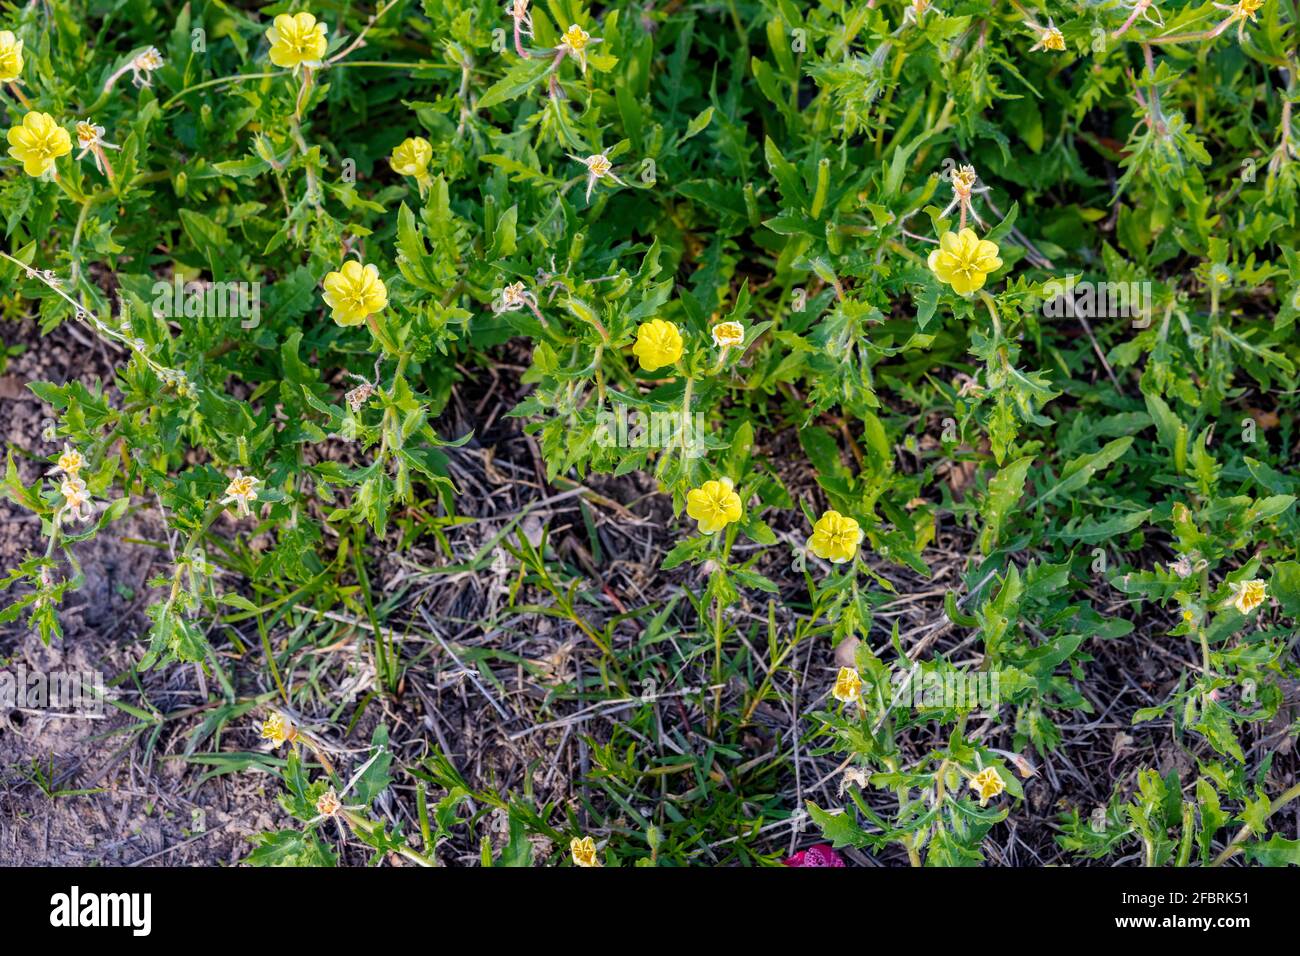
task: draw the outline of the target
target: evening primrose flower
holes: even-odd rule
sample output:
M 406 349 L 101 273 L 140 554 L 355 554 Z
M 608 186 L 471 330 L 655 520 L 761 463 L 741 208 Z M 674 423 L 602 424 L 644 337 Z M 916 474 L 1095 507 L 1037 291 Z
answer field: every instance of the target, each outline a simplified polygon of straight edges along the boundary
M 236 504 L 240 516 L 247 517 L 251 515 L 249 504 L 257 498 L 256 486 L 260 480 L 252 476 L 245 476 L 239 470 L 229 483 L 225 492 L 225 497 L 220 501 L 222 505 Z
M 318 799 L 315 805 L 317 812 L 323 817 L 332 817 L 341 811 L 343 806 L 338 796 L 333 787 L 329 787 Z
M 643 370 L 652 371 L 677 362 L 683 352 L 683 341 L 680 332 L 673 323 L 660 319 L 655 319 L 638 326 L 637 337 L 632 350 Z
M 278 747 L 287 742 L 291 742 L 297 738 L 298 731 L 281 713 L 273 711 L 269 717 L 262 723 L 260 735 L 262 739 L 271 741 L 274 747 Z
M 67 475 L 60 484 L 60 492 L 64 498 L 66 506 L 73 519 L 79 521 L 87 520 L 91 515 L 88 509 L 90 498 L 85 482 L 75 475 Z
M 856 669 L 849 667 L 840 667 L 831 695 L 837 700 L 843 703 L 850 703 L 860 699 L 862 687 L 862 681 Z
M 21 124 L 10 129 L 7 134 L 10 155 L 22 163 L 26 174 L 33 177 L 39 177 L 53 170 L 56 159 L 71 152 L 71 140 L 69 134 L 48 114 L 32 110 L 25 115 Z
M 940 247 L 929 254 L 928 266 L 941 281 L 950 284 L 957 293 L 967 295 L 982 288 L 988 275 L 1002 266 L 998 247 L 994 242 L 979 239 L 973 230 L 964 227 L 959 233 L 947 232 L 940 238 Z
M 587 64 L 587 48 L 592 45 L 602 43 L 601 39 L 593 37 L 579 26 L 575 24 L 570 26 L 563 35 L 557 50 L 560 54 L 570 56 L 578 62 L 582 73 L 585 75 Z
M 570 845 L 571 855 L 575 866 L 585 868 L 599 867 L 602 865 L 597 855 L 596 847 L 592 837 L 587 836 L 582 838 L 573 838 Z
M 86 120 L 76 123 L 75 127 L 79 147 L 82 151 L 75 157 L 78 161 L 82 160 L 88 152 L 93 153 L 96 167 L 100 173 L 111 177 L 113 173 L 104 153 L 105 149 L 121 150 L 121 146 L 107 142 L 103 139 L 105 128 Z
M 18 79 L 21 74 L 24 64 L 22 53 L 23 49 L 23 41 L 12 32 L 4 29 L 0 34 L 0 82 L 12 82 Z
M 371 315 L 382 311 L 387 305 L 387 290 L 379 275 L 377 267 L 371 264 L 364 265 L 356 260 L 350 260 L 338 271 L 329 273 L 324 280 L 324 300 L 331 308 L 333 321 L 342 326 L 354 326 L 362 323 Z
M 818 557 L 836 564 L 846 563 L 855 557 L 864 535 L 857 521 L 834 510 L 828 510 L 815 524 L 812 536 L 808 540 L 807 546 Z
M 406 139 L 393 150 L 390 159 L 390 165 L 399 175 L 423 178 L 428 176 L 427 168 L 432 158 L 432 146 L 424 137 L 411 137 Z
M 283 13 L 275 17 L 272 27 L 264 33 L 271 44 L 269 58 L 274 65 L 288 69 L 296 69 L 300 66 L 319 66 L 327 50 L 327 25 L 317 21 L 314 15 L 309 12 L 301 12 L 293 15 Z
M 1229 27 L 1234 22 L 1238 23 L 1237 35 L 1239 41 L 1244 40 L 1244 29 L 1247 22 L 1257 22 L 1257 11 L 1263 7 L 1265 0 L 1240 0 L 1233 4 L 1224 4 L 1215 2 L 1213 6 L 1221 10 L 1228 11 L 1230 15 L 1208 34 L 1207 39 L 1216 37 Z
M 982 770 L 971 778 L 969 782 L 969 787 L 979 795 L 981 807 L 985 806 L 988 800 L 1001 794 L 1005 789 L 1005 784 L 995 768 L 989 767 Z
M 46 475 L 53 476 L 61 473 L 71 477 L 77 477 L 85 462 L 80 452 L 73 448 L 65 442 L 63 447 L 63 451 L 58 458 L 54 467 L 48 471 Z
M 586 166 L 588 171 L 586 197 L 589 201 L 593 188 L 598 180 L 607 177 L 620 185 L 627 185 L 612 172 L 613 165 L 604 153 L 597 153 L 584 158 L 572 154 L 568 154 L 570 158 Z
M 135 57 L 134 57 L 129 66 L 133 74 L 133 84 L 138 87 L 147 87 L 151 85 L 150 74 L 164 66 L 164 59 L 157 48 L 150 46 Z
M 1065 44 L 1063 35 L 1050 18 L 1047 28 L 1038 27 L 1039 35 L 1038 41 L 1030 49 L 1031 53 L 1039 50 L 1060 52 L 1065 50 Z
M 742 515 L 742 503 L 734 488 L 734 483 L 729 477 L 718 480 L 705 481 L 700 487 L 689 491 L 687 497 L 687 515 L 697 521 L 700 532 L 706 535 L 711 535 L 723 529 L 728 524 L 739 520 Z
M 743 344 L 745 335 L 744 327 L 741 323 L 733 321 L 724 321 L 715 324 L 711 330 L 712 339 L 716 347 L 725 348 Z
M 1232 594 L 1229 603 L 1243 615 L 1247 615 L 1262 604 L 1266 597 L 1266 586 L 1262 580 L 1252 579 L 1244 581 L 1230 583 Z

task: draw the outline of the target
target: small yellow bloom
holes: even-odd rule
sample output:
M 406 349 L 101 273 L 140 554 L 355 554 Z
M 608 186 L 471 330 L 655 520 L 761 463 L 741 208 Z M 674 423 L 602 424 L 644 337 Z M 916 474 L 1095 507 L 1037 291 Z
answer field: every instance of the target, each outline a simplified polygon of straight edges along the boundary
M 604 153 L 596 153 L 585 158 L 572 154 L 568 154 L 570 158 L 585 165 L 588 171 L 586 197 L 589 201 L 591 194 L 596 182 L 606 177 L 621 185 L 627 185 L 613 171 L 613 164 Z
M 25 115 L 21 124 L 10 129 L 7 134 L 10 155 L 23 163 L 24 173 L 34 177 L 38 177 L 53 169 L 56 159 L 71 152 L 71 136 L 49 114 L 33 111 Z
M 940 238 L 940 248 L 931 252 L 928 261 L 929 267 L 941 281 L 950 284 L 957 293 L 966 295 L 982 288 L 988 275 L 1002 266 L 998 246 L 991 241 L 979 239 L 971 228 L 964 228 L 959 233 L 947 232 Z
M 310 66 L 318 65 L 325 55 L 328 46 L 326 38 L 327 25 L 317 21 L 313 14 L 305 11 L 294 15 L 282 14 L 275 17 L 272 27 L 264 34 L 271 43 L 270 60 L 275 65 L 289 70 L 304 64 Z
M 21 74 L 24 64 L 22 53 L 23 49 L 23 41 L 10 31 L 4 29 L 0 34 L 0 82 L 12 82 L 18 79 Z
M 340 326 L 351 326 L 361 324 L 371 315 L 381 311 L 387 306 L 387 293 L 376 266 L 363 264 L 355 260 L 350 260 L 338 271 L 329 273 L 324 280 L 324 300 L 333 310 L 332 318 Z
M 591 836 L 580 838 L 572 838 L 570 846 L 571 854 L 575 866 L 586 868 L 598 867 L 602 865 L 599 859 L 594 841 Z
M 1266 595 L 1266 586 L 1262 580 L 1253 579 L 1229 584 L 1233 594 L 1229 602 L 1243 615 L 1247 615 L 1264 602 Z
M 742 504 L 731 479 L 726 477 L 719 480 L 705 481 L 699 488 L 693 489 L 687 495 L 687 515 L 697 521 L 700 532 L 706 535 L 711 535 L 723 529 L 728 524 L 739 520 L 742 515 Z
M 1038 42 L 1031 48 L 1031 52 L 1039 50 L 1061 52 L 1065 50 L 1065 43 L 1063 35 L 1060 30 L 1049 22 L 1049 26 L 1041 30 Z
M 831 510 L 824 513 L 814 526 L 813 534 L 808 541 L 808 546 L 816 556 L 836 564 L 848 562 L 856 556 L 863 534 L 857 521 L 851 517 L 842 515 L 836 511 Z
M 856 669 L 849 667 L 840 667 L 832 692 L 834 698 L 843 703 L 850 703 L 860 699 L 862 687 L 862 681 Z
M 636 341 L 632 350 L 643 370 L 650 371 L 675 363 L 683 354 L 683 339 L 677 327 L 671 322 L 659 318 L 639 325 Z
M 319 797 L 315 805 L 318 813 L 325 817 L 332 817 L 338 813 L 342 808 L 341 801 L 333 788 L 331 787 Z
M 969 780 L 969 787 L 979 795 L 981 807 L 985 806 L 988 800 L 1001 794 L 1005 789 L 1005 784 L 995 768 L 989 767 L 981 771 Z
M 390 166 L 400 175 L 420 178 L 428 175 L 427 168 L 432 158 L 432 146 L 424 137 L 412 137 L 405 140 L 393 150 L 390 159 Z
M 261 739 L 272 741 L 274 746 L 278 747 L 287 742 L 291 742 L 296 739 L 298 733 L 295 727 L 279 712 L 272 712 L 270 716 L 264 721 L 261 727 Z
M 745 330 L 741 323 L 733 321 L 724 321 L 713 325 L 711 332 L 713 341 L 716 347 L 724 348 L 744 344 Z
M 63 451 L 58 458 L 55 466 L 46 473 L 51 476 L 62 473 L 70 477 L 77 477 L 85 462 L 80 452 L 72 448 L 65 441 Z
M 603 42 L 599 39 L 593 37 L 579 26 L 575 24 L 570 26 L 563 35 L 558 49 L 563 51 L 568 55 L 578 61 L 582 73 L 585 74 L 587 63 L 587 47 Z
M 221 500 L 221 505 L 236 504 L 239 514 L 245 518 L 251 515 L 249 504 L 257 498 L 256 486 L 259 482 L 258 478 L 251 476 L 246 476 L 238 471 L 230 482 L 225 492 L 225 497 Z
M 1233 18 L 1244 20 L 1248 19 L 1253 22 L 1257 20 L 1256 13 L 1263 7 L 1265 0 L 1239 0 L 1239 2 L 1232 6 Z

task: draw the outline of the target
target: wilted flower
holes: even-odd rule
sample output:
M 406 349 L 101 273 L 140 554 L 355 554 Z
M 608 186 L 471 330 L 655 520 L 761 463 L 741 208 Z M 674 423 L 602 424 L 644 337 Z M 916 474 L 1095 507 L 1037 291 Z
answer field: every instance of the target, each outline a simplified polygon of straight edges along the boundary
M 681 334 L 673 323 L 660 319 L 655 319 L 638 326 L 637 337 L 632 350 L 643 370 L 650 371 L 675 363 L 683 354 L 683 342 Z
M 332 817 L 342 809 L 342 804 L 338 796 L 333 787 L 329 787 L 318 799 L 315 805 L 317 812 L 324 817 Z
M 587 836 L 582 838 L 573 838 L 570 845 L 571 855 L 575 866 L 586 868 L 598 867 L 602 865 L 599 859 L 593 837 Z
M 76 123 L 75 127 L 79 146 L 81 151 L 76 158 L 79 162 L 89 152 L 94 154 L 96 168 L 103 174 L 111 178 L 112 174 L 111 168 L 104 153 L 105 149 L 121 150 L 121 146 L 106 142 L 103 138 L 106 129 L 87 120 Z
M 1050 19 L 1047 27 L 1038 27 L 1039 35 L 1038 41 L 1030 48 L 1030 52 L 1041 50 L 1047 50 L 1059 52 L 1065 50 L 1065 44 L 1063 35 Z
M 359 413 L 366 402 L 375 390 L 373 385 L 368 382 L 363 383 L 348 391 L 345 395 L 345 400 L 354 414 Z
M 222 505 L 236 504 L 240 515 L 247 518 L 251 513 L 248 505 L 257 498 L 256 486 L 259 482 L 258 478 L 251 476 L 246 476 L 238 471 L 227 487 L 224 498 L 220 501 Z
M 272 27 L 264 33 L 271 44 L 269 58 L 274 65 L 288 69 L 295 69 L 301 65 L 318 66 L 325 55 L 328 44 L 326 39 L 327 25 L 317 21 L 314 15 L 309 12 L 302 12 L 295 14 L 281 14 L 275 17 Z
M 828 510 L 814 525 L 813 533 L 806 544 L 817 557 L 839 564 L 850 561 L 856 556 L 859 545 L 864 535 L 858 523 L 854 518 L 842 515 L 838 511 Z
M 51 476 L 62 473 L 70 477 L 76 477 L 85 463 L 84 459 L 80 452 L 72 448 L 65 441 L 63 451 L 59 456 L 54 467 L 46 473 Z
M 350 260 L 342 266 L 341 270 L 329 273 L 324 280 L 324 301 L 333 309 L 332 318 L 340 326 L 351 326 L 361 324 L 371 315 L 381 311 L 387 306 L 387 291 L 376 266 L 363 264 L 355 260 Z
M 151 85 L 150 74 L 164 66 L 164 59 L 156 48 L 151 46 L 133 58 L 130 64 L 130 68 L 133 74 L 133 84 L 139 87 L 146 87 Z
M 1230 583 L 1232 596 L 1228 602 L 1243 615 L 1247 615 L 1262 604 L 1266 597 L 1266 586 L 1262 580 L 1252 579 L 1244 581 Z
M 978 178 L 975 168 L 969 164 L 964 164 L 957 167 L 951 175 L 951 184 L 955 194 L 969 196 Z
M 565 32 L 557 49 L 563 55 L 568 55 L 578 61 L 581 71 L 585 74 L 587 64 L 586 51 L 588 46 L 600 43 L 602 39 L 594 38 L 579 26 L 575 24 L 570 26 Z
M 627 185 L 612 172 L 613 165 L 604 153 L 597 153 L 584 158 L 572 154 L 568 154 L 570 158 L 585 165 L 588 171 L 586 198 L 589 200 L 595 184 L 598 180 L 607 177 L 620 185 Z
M 71 140 L 69 134 L 47 113 L 32 111 L 25 115 L 21 124 L 10 129 L 7 134 L 10 155 L 22 163 L 25 173 L 30 176 L 38 177 L 53 169 L 56 159 L 71 152 Z
M 91 516 L 88 508 L 90 497 L 85 483 L 73 473 L 64 478 L 60 484 L 60 492 L 64 498 L 66 507 L 75 521 L 86 521 Z
M 0 34 L 0 82 L 12 82 L 18 79 L 21 74 L 24 65 L 23 54 L 23 41 L 12 32 L 4 29 Z
M 849 667 L 840 667 L 832 691 L 832 696 L 837 700 L 843 703 L 850 703 L 860 699 L 862 687 L 862 681 L 856 669 Z
M 908 7 L 904 12 L 904 22 L 914 22 L 919 24 L 932 5 L 930 0 L 912 0 Z
M 714 324 L 711 330 L 712 338 L 715 346 L 722 348 L 741 345 L 744 341 L 745 335 L 744 327 L 741 323 L 733 321 L 724 321 Z
M 1005 784 L 995 768 L 989 766 L 973 776 L 969 782 L 970 788 L 979 796 L 981 807 L 985 806 L 989 800 L 1005 791 Z
M 940 248 L 931 252 L 928 259 L 928 266 L 941 281 L 950 284 L 957 293 L 966 295 L 982 288 L 988 275 L 1002 266 L 998 246 L 989 240 L 980 240 L 970 228 L 964 228 L 959 233 L 947 232 L 940 238 Z
M 527 290 L 523 282 L 510 283 L 503 287 L 498 298 L 493 302 L 493 311 L 498 314 L 503 312 L 518 311 L 528 306 L 532 296 Z
M 700 532 L 706 535 L 711 535 L 723 529 L 728 524 L 739 520 L 742 515 L 742 504 L 738 495 L 734 490 L 734 484 L 730 478 L 726 477 L 719 480 L 706 481 L 699 487 L 689 491 L 687 497 L 687 515 L 697 521 Z
M 261 739 L 272 741 L 273 746 L 278 747 L 287 742 L 291 742 L 297 738 L 298 730 L 281 713 L 273 711 L 267 719 L 261 725 Z
M 528 9 L 530 0 L 508 0 L 505 9 L 507 15 L 511 17 L 513 21 L 514 39 L 516 51 L 522 58 L 528 58 L 529 55 L 522 45 L 522 35 L 533 36 L 533 25 L 530 13 Z

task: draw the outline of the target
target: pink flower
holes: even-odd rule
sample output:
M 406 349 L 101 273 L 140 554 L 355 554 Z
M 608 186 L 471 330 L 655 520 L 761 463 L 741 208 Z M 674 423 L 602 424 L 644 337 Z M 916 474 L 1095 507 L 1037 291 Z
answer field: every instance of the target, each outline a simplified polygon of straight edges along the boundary
M 818 844 L 796 853 L 784 861 L 783 865 L 791 867 L 846 867 L 842 857 L 828 844 Z

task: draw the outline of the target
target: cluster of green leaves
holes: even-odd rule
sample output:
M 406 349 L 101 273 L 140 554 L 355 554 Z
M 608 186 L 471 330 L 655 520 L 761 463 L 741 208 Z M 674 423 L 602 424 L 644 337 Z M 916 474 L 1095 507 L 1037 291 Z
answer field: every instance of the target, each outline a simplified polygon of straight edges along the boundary
M 1240 775 L 1239 727 L 1277 712 L 1277 677 L 1294 674 L 1296 491 L 1293 463 L 1300 259 L 1296 252 L 1295 0 L 1267 0 L 1254 19 L 1213 31 L 1230 14 L 1207 2 L 1171 0 L 1134 19 L 1132 6 L 1066 0 L 1049 11 L 1066 49 L 1041 49 L 1046 5 L 763 0 L 729 3 L 728 13 L 556 0 L 531 5 L 520 40 L 497 0 L 396 0 L 367 31 L 367 46 L 322 69 L 304 96 L 298 77 L 264 64 L 266 19 L 213 0 L 182 6 L 122 0 L 91 17 L 69 0 L 52 0 L 13 17 L 31 52 L 26 84 L 38 107 L 67 120 L 89 116 L 123 146 L 111 184 L 68 156 L 56 182 L 35 182 L 10 166 L 0 180 L 12 259 L 55 271 L 95 332 L 126 348 L 114 398 L 77 384 L 37 387 L 60 416 L 58 435 L 86 453 L 91 493 L 160 503 L 182 542 L 168 598 L 156 604 L 150 658 L 204 659 L 199 614 L 216 596 L 202 578 L 212 554 L 266 587 L 292 590 L 347 566 L 348 529 L 331 560 L 325 528 L 386 530 L 395 515 L 452 502 L 432 420 L 446 400 L 456 358 L 520 337 L 532 346 L 522 416 L 554 478 L 651 471 L 681 510 L 689 488 L 727 476 L 743 496 L 744 519 L 713 538 L 686 535 L 664 565 L 709 564 L 706 592 L 690 595 L 716 684 L 744 672 L 732 610 L 742 594 L 780 590 L 756 565 L 775 553 L 775 526 L 811 526 L 822 502 L 793 494 L 769 449 L 793 431 L 826 504 L 860 523 L 863 559 L 837 569 L 795 553 L 807 587 L 789 635 L 769 626 L 769 658 L 739 714 L 714 713 L 712 730 L 739 736 L 802 641 L 858 639 L 863 707 L 821 715 L 817 739 L 899 800 L 893 820 L 857 791 L 843 814 L 811 809 L 837 843 L 904 846 L 917 862 L 975 863 L 985 834 L 1008 809 L 974 806 L 963 776 L 995 766 L 1014 798 L 1017 773 L 968 729 L 969 708 L 916 712 L 893 705 L 893 673 L 912 667 L 918 634 L 870 649 L 876 609 L 894 595 L 889 569 L 930 574 L 927 552 L 946 522 L 973 541 L 945 621 L 975 635 L 979 670 L 1002 676 L 1015 750 L 1061 746 L 1060 714 L 1086 712 L 1090 640 L 1156 640 L 1201 652 L 1201 666 L 1140 720 L 1168 716 L 1190 747 L 1202 739 Z M 158 275 L 264 283 L 261 325 L 241 331 L 238 318 L 155 316 L 149 297 Z M 379 266 L 391 303 L 371 328 L 338 328 L 321 309 L 319 281 L 354 253 Z M 48 580 L 56 544 L 74 561 L 75 541 L 52 522 L 59 495 L 23 486 L 10 466 L 8 493 L 44 518 L 52 549 L 8 579 L 34 585 L 6 614 L 29 610 L 47 635 L 65 582 Z M 1002 263 L 976 294 L 959 295 L 926 265 L 933 242 L 966 224 L 999 246 Z M 1084 282 L 1148 284 L 1148 315 L 1059 316 L 1044 306 L 1067 275 Z M 212 533 L 230 470 L 261 476 L 259 524 L 275 542 L 256 556 Z M 77 319 L 61 291 L 4 261 L 0 276 L 50 324 Z M 670 320 L 684 339 L 681 360 L 647 372 L 630 351 L 640 324 Z M 392 175 L 383 157 L 408 135 L 425 136 L 433 155 L 427 189 Z M 166 57 L 150 88 L 102 90 L 104 78 L 149 42 Z M 633 412 L 702 428 L 692 449 L 610 427 Z M 573 597 L 521 535 L 518 559 L 576 625 Z M 1276 600 L 1248 619 L 1225 606 L 1233 584 L 1260 577 Z M 904 766 L 904 734 L 937 723 L 949 744 Z M 367 25 L 359 13 L 332 11 L 331 56 Z M 347 466 L 316 451 L 330 435 L 354 441 L 369 465 Z M 954 167 L 971 163 L 980 179 L 968 208 L 951 205 Z M 606 633 L 592 632 L 610 686 L 630 686 Z M 1132 614 L 1104 616 L 1089 596 L 1105 586 L 1130 597 Z M 719 351 L 711 333 L 721 319 L 744 324 L 744 345 Z M 559 44 L 572 24 L 592 35 L 582 63 Z M 340 394 L 360 380 L 375 392 L 358 412 Z M 955 667 L 938 656 L 915 662 L 921 677 Z M 1254 688 L 1247 707 L 1227 706 L 1228 689 Z M 614 168 L 594 176 L 585 161 L 600 153 Z M 758 547 L 732 560 L 739 533 Z M 528 308 L 505 295 L 522 282 Z M 1192 618 L 1164 621 L 1170 604 Z

